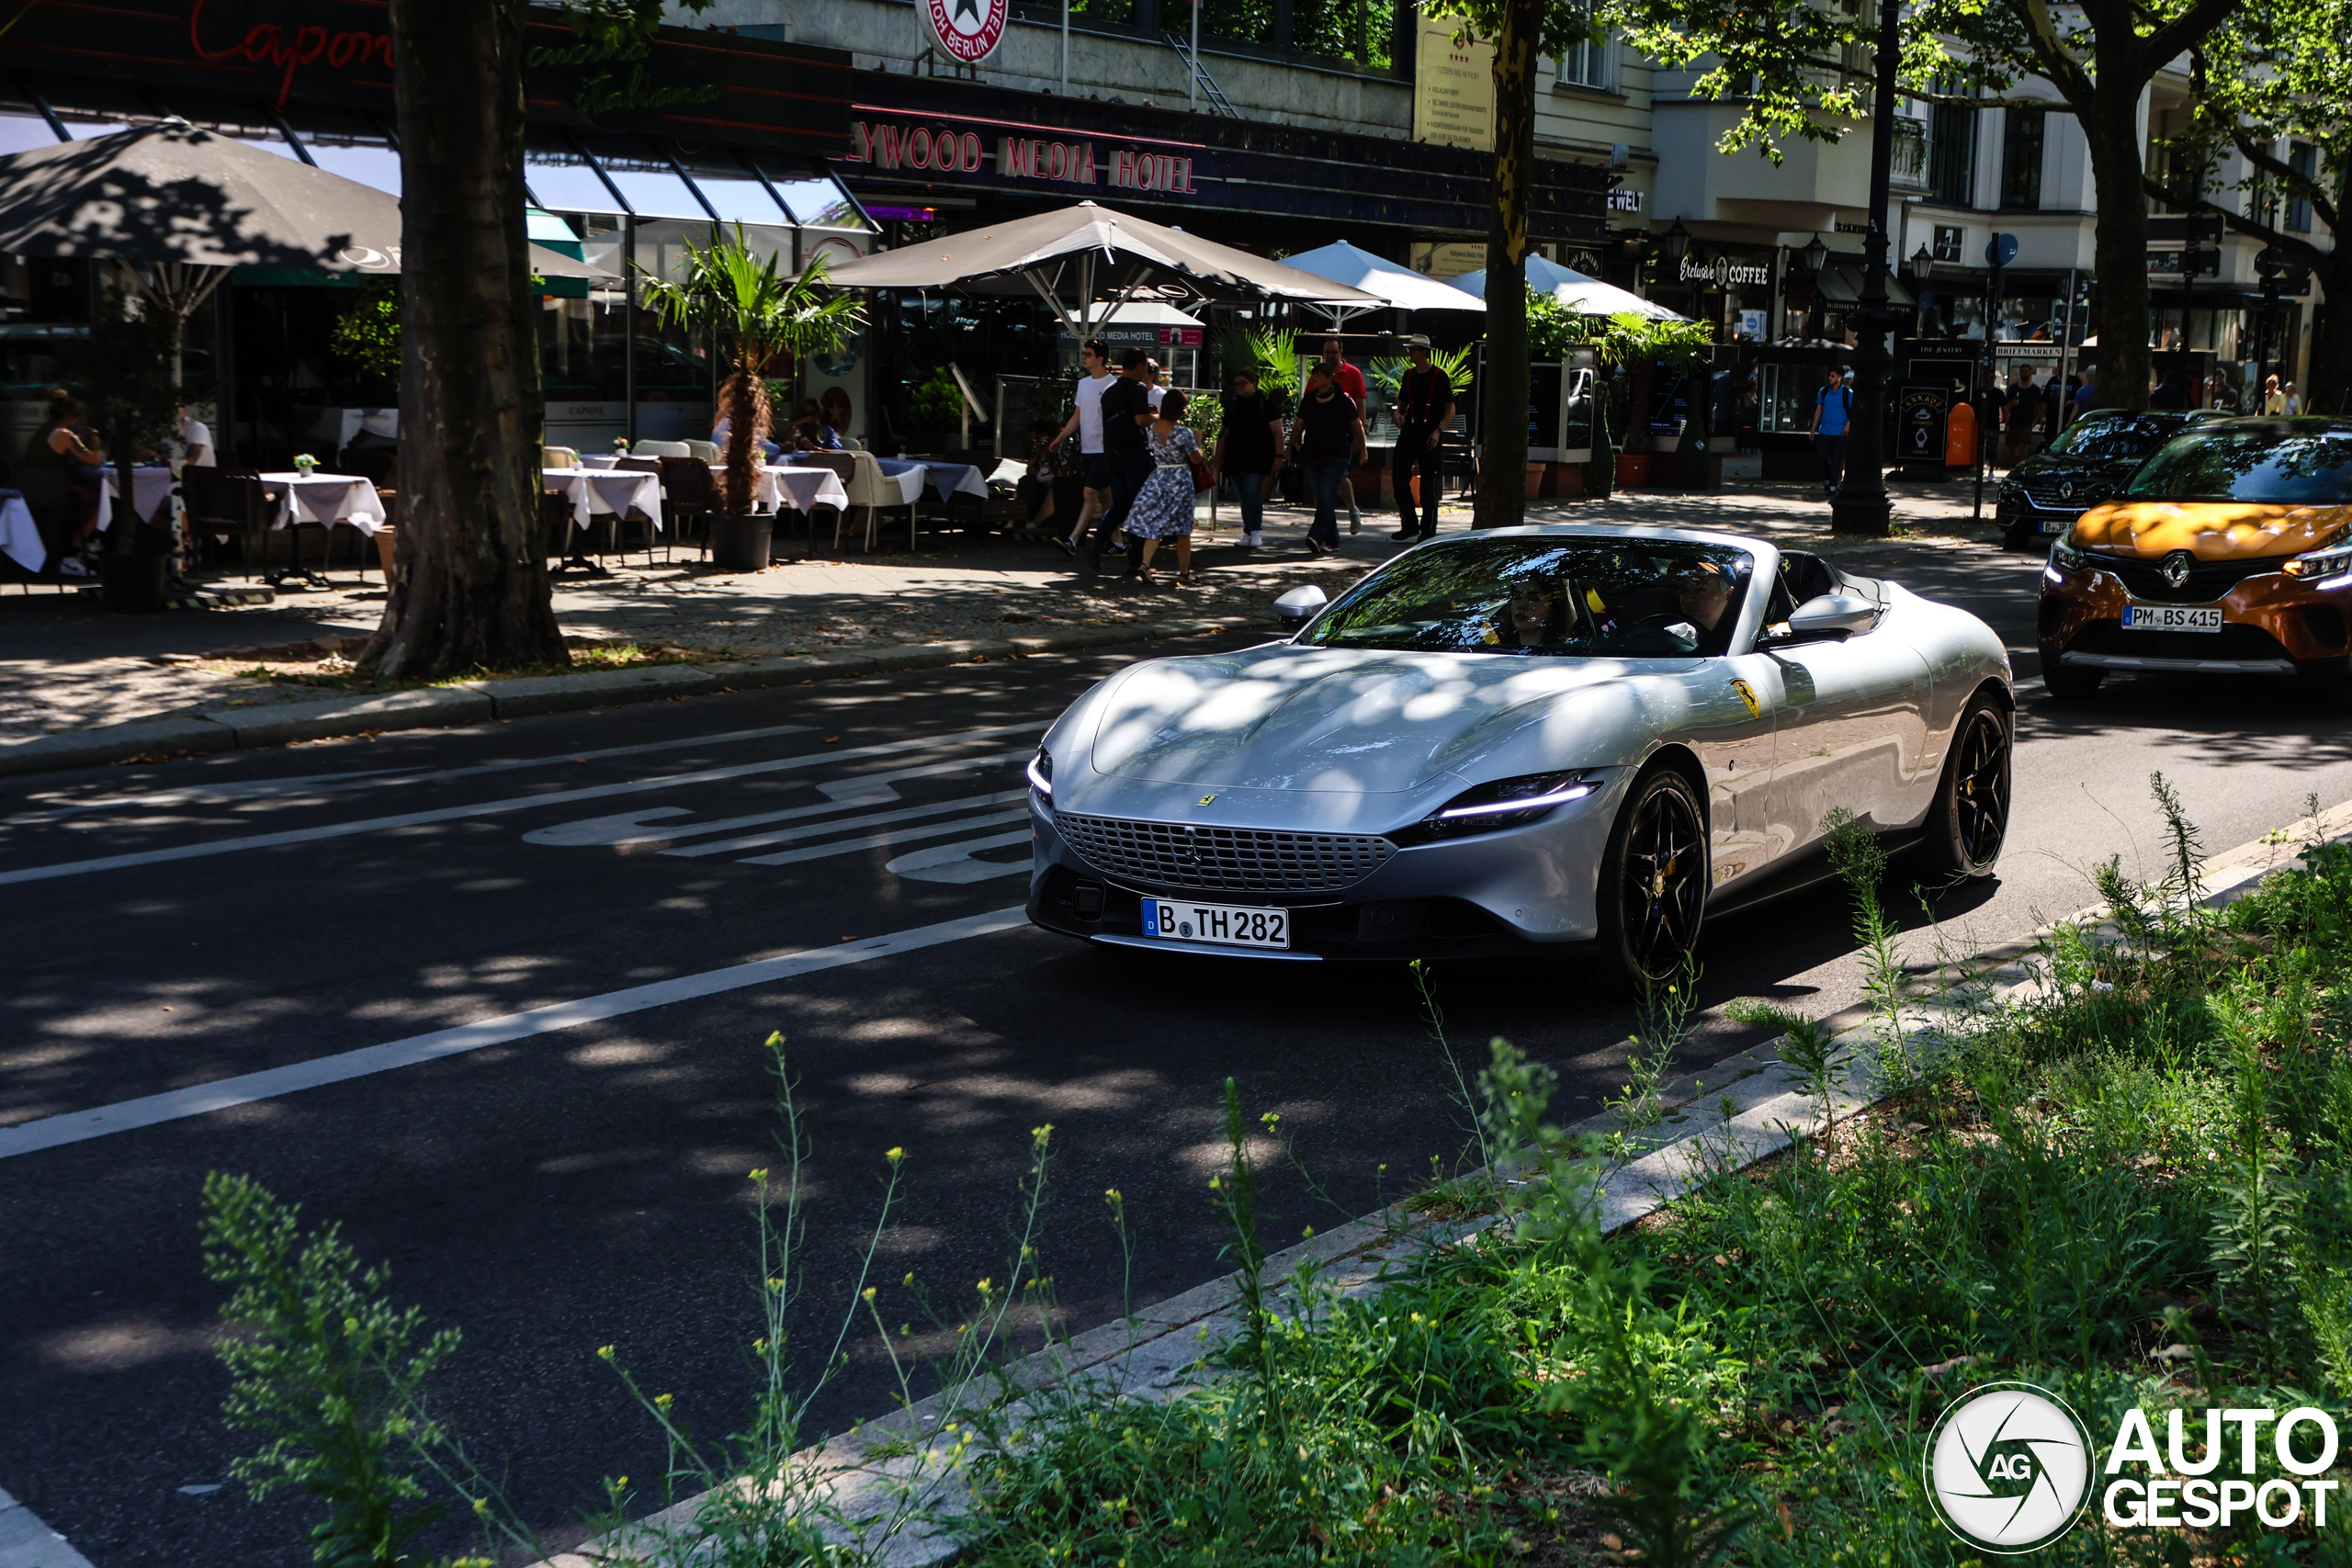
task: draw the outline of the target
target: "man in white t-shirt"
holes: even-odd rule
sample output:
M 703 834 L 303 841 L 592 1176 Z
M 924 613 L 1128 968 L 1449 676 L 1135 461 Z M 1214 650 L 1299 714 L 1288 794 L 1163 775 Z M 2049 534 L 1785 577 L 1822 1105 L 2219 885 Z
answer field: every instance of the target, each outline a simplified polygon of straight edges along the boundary
M 217 467 L 217 458 L 212 434 L 203 422 L 196 418 L 190 406 L 183 405 L 180 410 L 179 438 L 184 456 L 183 464 L 187 467 Z
M 1112 474 L 1104 448 L 1101 395 L 1115 379 L 1109 366 L 1107 344 L 1100 339 L 1088 339 L 1080 348 L 1080 365 L 1084 373 L 1075 387 L 1073 413 L 1051 443 L 1057 451 L 1074 432 L 1080 436 L 1085 500 L 1071 533 L 1060 542 L 1066 553 L 1075 555 L 1092 518 L 1112 504 Z

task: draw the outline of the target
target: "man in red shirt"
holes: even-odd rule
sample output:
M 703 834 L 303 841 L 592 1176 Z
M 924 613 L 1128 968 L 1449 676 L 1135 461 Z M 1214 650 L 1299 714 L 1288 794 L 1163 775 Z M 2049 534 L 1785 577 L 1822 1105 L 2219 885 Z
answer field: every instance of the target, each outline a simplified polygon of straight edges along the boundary
M 1332 375 L 1337 389 L 1352 400 L 1361 412 L 1366 406 L 1366 383 L 1362 371 L 1345 359 L 1343 345 L 1337 336 L 1325 339 L 1321 350 L 1321 361 Z M 1338 497 L 1350 515 L 1351 534 L 1360 533 L 1362 518 L 1360 509 L 1353 495 L 1351 479 L 1341 479 Z

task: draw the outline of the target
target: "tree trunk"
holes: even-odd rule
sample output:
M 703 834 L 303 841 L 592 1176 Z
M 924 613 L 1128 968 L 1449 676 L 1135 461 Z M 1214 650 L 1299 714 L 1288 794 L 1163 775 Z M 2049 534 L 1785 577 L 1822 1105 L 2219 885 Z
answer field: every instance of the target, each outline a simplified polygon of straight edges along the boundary
M 1535 45 L 1539 18 L 1533 0 L 1504 0 L 1494 66 L 1496 92 L 1496 152 L 1485 290 L 1487 349 L 1481 394 L 1481 455 L 1475 521 L 1476 527 L 1514 526 L 1525 521 L 1528 406 L 1531 380 L 1524 263 L 1529 248 L 1533 146 Z
M 551 606 L 540 510 L 543 413 L 524 219 L 522 74 L 526 0 L 392 0 L 391 14 L 403 196 L 399 559 L 382 622 L 362 655 L 362 666 L 380 678 L 438 678 L 476 669 L 568 660 Z
M 2098 79 L 2088 106 L 2077 106 L 2077 119 L 2086 139 L 2097 197 L 2095 254 L 2099 302 L 2098 379 L 2102 405 L 2136 411 L 2147 406 L 2152 374 L 2150 296 L 2147 274 L 2148 212 L 2137 117 L 2139 96 L 2147 76 L 2122 59 L 2109 59 L 2127 51 L 2110 47 L 2102 32 Z
M 2312 275 L 2324 298 L 2313 321 L 2308 382 L 2302 405 L 2308 412 L 2339 414 L 2348 412 L 2347 393 L 2352 393 L 2352 249 L 2339 228 L 2333 249 L 2313 268 Z M 2352 155 L 2339 154 L 2338 179 L 2333 197 L 2337 215 L 2352 213 Z M 2279 361 L 2286 361 L 2285 352 L 2273 350 Z
M 742 515 L 752 511 L 754 493 L 754 466 L 760 459 L 758 441 L 771 422 L 764 384 L 753 367 L 740 362 L 726 386 L 726 416 L 729 423 L 729 440 L 723 456 L 723 482 L 725 505 L 729 514 Z

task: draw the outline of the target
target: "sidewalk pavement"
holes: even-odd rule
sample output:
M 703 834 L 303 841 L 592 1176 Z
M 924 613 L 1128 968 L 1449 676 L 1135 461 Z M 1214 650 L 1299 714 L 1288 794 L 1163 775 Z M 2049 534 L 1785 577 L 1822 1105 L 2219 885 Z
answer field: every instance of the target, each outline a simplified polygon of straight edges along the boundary
M 1195 587 L 1176 587 L 1172 549 L 1154 561 L 1162 583 L 1148 590 L 1125 580 L 1118 557 L 1091 578 L 1051 543 L 950 537 L 920 553 L 808 557 L 803 540 L 781 541 L 786 558 L 762 573 L 718 573 L 682 550 L 669 562 L 612 557 L 609 579 L 558 578 L 553 608 L 574 650 L 633 646 L 650 658 L 631 667 L 534 679 L 527 690 L 499 679 L 392 694 L 348 683 L 349 663 L 382 615 L 381 579 L 341 570 L 326 591 L 278 594 L 273 602 L 127 617 L 104 614 L 94 593 L 0 593 L 0 773 L 25 773 L 141 756 L 484 718 L 789 680 L 1114 644 L 1222 625 L 1272 626 L 1271 600 L 1307 581 L 1335 592 L 1397 550 L 1395 513 L 1374 513 L 1327 558 L 1305 551 L 1306 510 L 1272 507 L 1264 549 L 1241 553 L 1235 515 L 1195 536 Z M 1623 491 L 1610 499 L 1534 502 L 1529 519 L 1707 527 L 1761 534 L 1789 547 L 1838 552 L 1889 549 L 1886 541 L 1833 539 L 1820 492 L 1792 484 L 1704 492 Z M 1970 529 L 1968 486 L 1899 488 L 1896 548 L 1987 548 L 1994 532 Z M 1467 528 L 1467 506 L 1445 507 L 1442 530 Z M 300 725 L 258 723 L 297 716 L 255 711 L 301 705 Z

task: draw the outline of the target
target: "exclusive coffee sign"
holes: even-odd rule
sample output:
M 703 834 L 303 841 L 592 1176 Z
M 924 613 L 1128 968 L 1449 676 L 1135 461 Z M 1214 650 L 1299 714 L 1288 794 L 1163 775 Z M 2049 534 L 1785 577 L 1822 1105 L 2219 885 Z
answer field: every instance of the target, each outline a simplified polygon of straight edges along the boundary
M 1009 0 L 921 0 L 929 35 L 937 50 L 962 64 L 977 65 L 992 54 L 1001 42 L 1009 18 Z

